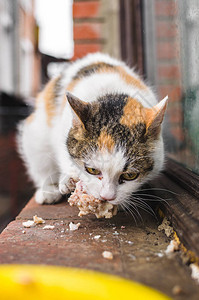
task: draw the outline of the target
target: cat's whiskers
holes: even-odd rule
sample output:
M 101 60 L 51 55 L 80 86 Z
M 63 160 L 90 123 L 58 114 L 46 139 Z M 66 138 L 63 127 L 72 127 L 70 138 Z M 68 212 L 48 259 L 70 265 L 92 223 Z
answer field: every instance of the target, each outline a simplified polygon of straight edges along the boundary
M 143 199 L 137 198 L 133 198 L 131 203 L 134 203 L 136 206 L 145 211 L 157 219 L 157 217 L 155 213 L 151 207 L 146 203 L 141 200 Z
M 142 205 L 135 202 L 134 203 L 137 208 L 146 212 L 157 219 L 156 215 L 155 214 L 153 211 L 149 211 L 148 209 L 143 207 Z
M 134 214 L 137 219 L 141 221 L 143 224 L 143 219 L 139 212 L 138 207 L 137 209 L 136 205 L 132 205 L 132 203 L 127 200 L 124 202 L 123 202 L 125 206 L 125 207 L 129 212 Z M 137 226 L 137 223 L 136 224 Z
M 132 203 L 129 203 L 129 209 L 134 208 L 142 223 L 144 223 L 143 219 L 138 209 L 138 206 L 134 203 L 130 202 Z
M 120 205 L 124 211 L 130 213 L 130 214 L 133 218 L 135 222 L 136 226 L 137 226 L 137 222 L 136 217 L 137 217 L 135 213 L 130 209 L 129 208 L 127 205 L 128 204 L 124 202 L 121 204 Z
M 171 193 L 174 195 L 180 195 L 170 190 L 162 188 L 152 188 L 144 189 L 140 188 L 142 189 L 137 190 L 137 192 L 148 191 L 154 190 L 155 191 L 163 191 Z
M 153 211 L 153 210 L 149 204 L 147 203 L 142 199 L 138 197 L 135 197 L 135 196 L 131 198 L 131 202 L 132 200 L 133 202 L 143 206 L 144 208 L 145 206 L 148 210 Z
M 147 194 L 139 193 L 141 194 L 137 193 L 134 193 L 133 196 L 136 197 L 136 196 L 146 201 L 162 202 L 164 202 L 168 205 L 169 205 L 168 201 L 173 200 L 169 198 L 165 199 L 161 198 L 160 196 Z M 146 197 L 150 197 L 148 198 L 143 198 L 143 196 Z M 156 199 L 153 199 L 154 198 Z

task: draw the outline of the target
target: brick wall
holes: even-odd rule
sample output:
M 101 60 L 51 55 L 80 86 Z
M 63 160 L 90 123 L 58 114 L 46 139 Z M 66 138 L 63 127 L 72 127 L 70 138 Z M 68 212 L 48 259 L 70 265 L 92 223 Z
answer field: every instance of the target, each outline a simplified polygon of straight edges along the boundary
M 104 19 L 100 15 L 100 10 L 101 2 L 100 0 L 90 1 L 83 1 L 75 0 L 73 6 L 74 30 L 74 55 L 73 60 L 74 60 L 83 56 L 90 52 L 101 51 L 103 43 L 104 43 L 102 35 L 102 26 Z
M 106 52 L 115 56 L 119 56 L 118 51 L 121 45 L 117 45 L 119 38 L 119 31 L 117 25 L 117 19 L 119 19 L 118 7 L 118 0 L 111 0 L 107 1 L 103 0 L 74 0 L 73 9 L 74 31 L 74 55 L 72 59 L 74 60 L 82 57 L 88 53 L 91 53 L 99 51 Z M 110 24 L 110 19 L 112 20 L 112 24 Z
M 182 127 L 183 123 L 182 100 L 182 73 L 181 66 L 180 43 L 180 36 L 179 19 L 178 21 L 179 13 L 179 9 L 176 0 L 155 0 L 155 27 L 156 47 L 157 63 L 156 61 L 157 69 L 156 68 L 157 76 L 157 88 L 160 99 L 164 98 L 168 93 L 169 97 L 169 103 L 167 113 L 171 133 L 177 141 L 182 142 L 184 138 L 183 130 Z

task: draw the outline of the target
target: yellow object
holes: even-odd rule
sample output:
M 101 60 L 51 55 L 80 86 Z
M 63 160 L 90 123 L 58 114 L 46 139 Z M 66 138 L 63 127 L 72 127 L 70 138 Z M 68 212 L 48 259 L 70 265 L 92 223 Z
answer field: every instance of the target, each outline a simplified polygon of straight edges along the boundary
M 107 275 L 93 271 L 90 271 L 79 269 L 66 268 L 49 266 L 17 265 L 2 265 L 0 268 L 0 299 L 5 300 L 68 300 L 115 300 L 119 299 L 154 300 L 163 300 L 170 299 L 159 292 L 138 283 L 113 276 Z

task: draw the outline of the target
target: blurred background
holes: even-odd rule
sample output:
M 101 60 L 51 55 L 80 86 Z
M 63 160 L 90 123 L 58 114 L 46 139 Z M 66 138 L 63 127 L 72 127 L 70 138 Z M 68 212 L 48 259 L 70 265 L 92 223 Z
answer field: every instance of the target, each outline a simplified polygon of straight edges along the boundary
M 192 0 L 82 0 L 0 0 L 0 166 L 0 231 L 4 228 L 8 222 L 14 218 L 33 194 L 34 190 L 32 184 L 28 179 L 22 163 L 16 152 L 15 137 L 17 123 L 29 115 L 33 108 L 36 95 L 50 78 L 56 76 L 65 65 L 91 52 L 101 51 L 126 61 L 130 66 L 135 68 L 153 88 L 160 100 L 168 94 L 169 102 L 164 132 L 167 155 L 195 173 L 199 175 L 199 50 L 199 1 Z

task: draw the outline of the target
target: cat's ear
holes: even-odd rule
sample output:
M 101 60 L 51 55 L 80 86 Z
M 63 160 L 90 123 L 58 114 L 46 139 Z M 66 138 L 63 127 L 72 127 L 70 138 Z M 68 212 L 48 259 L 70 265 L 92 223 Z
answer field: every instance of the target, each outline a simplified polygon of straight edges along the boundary
M 168 100 L 168 96 L 167 96 L 162 100 L 158 103 L 158 104 L 151 108 L 145 108 L 145 115 L 146 129 L 146 133 L 154 134 L 155 135 L 159 133 L 160 131 L 160 126 L 163 120 L 167 105 Z
M 90 104 L 86 102 L 81 100 L 75 96 L 68 92 L 67 91 L 66 96 L 68 101 L 72 109 L 75 114 L 74 115 L 74 122 L 77 124 L 79 121 L 85 128 L 86 121 L 88 118 L 90 110 Z

